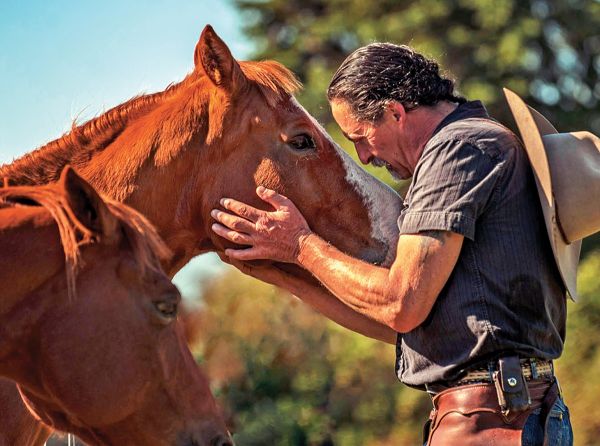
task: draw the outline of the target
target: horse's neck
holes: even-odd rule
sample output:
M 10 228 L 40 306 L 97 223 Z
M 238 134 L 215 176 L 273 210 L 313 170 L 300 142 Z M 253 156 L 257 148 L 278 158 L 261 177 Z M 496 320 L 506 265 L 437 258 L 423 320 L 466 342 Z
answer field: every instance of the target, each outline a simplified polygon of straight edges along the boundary
M 190 164 L 202 165 L 194 151 L 185 151 L 165 166 L 156 166 L 150 150 L 139 150 L 135 153 L 129 153 L 129 147 L 117 140 L 102 151 L 95 153 L 87 159 L 80 153 L 72 152 L 72 159 L 68 159 L 63 152 L 62 163 L 67 164 L 74 164 L 78 171 L 94 188 L 110 198 L 126 203 L 145 215 L 155 226 L 175 255 L 172 265 L 165 265 L 168 272 L 173 274 L 194 256 L 200 253 L 202 241 L 205 235 L 200 221 L 191 222 L 196 203 L 190 203 L 199 196 L 195 193 L 194 182 L 202 184 L 200 177 L 207 167 L 190 168 Z M 13 169 L 3 169 L 10 180 L 10 184 L 44 184 L 55 181 L 57 168 L 55 164 L 43 163 L 43 153 L 38 153 L 40 163 L 33 176 L 30 172 L 19 169 L 19 159 Z
M 168 274 L 172 276 L 192 258 L 200 253 L 212 250 L 212 245 L 208 236 L 204 216 L 208 214 L 207 207 L 210 173 L 208 167 L 201 162 L 195 150 L 189 150 L 164 169 L 148 168 L 141 171 L 135 183 L 137 189 L 124 201 L 146 216 L 155 226 L 174 254 L 171 263 L 164 266 Z
M 97 153 L 98 149 L 91 146 L 77 146 L 71 141 L 76 138 L 70 134 L 51 142 L 13 161 L 12 163 L 0 166 L 0 181 L 7 181 L 8 185 L 15 186 L 32 185 L 42 185 L 56 182 L 59 178 L 61 173 L 66 165 L 70 165 L 78 170 L 84 168 Z
M 173 85 L 164 91 L 135 97 L 113 108 L 81 125 L 73 127 L 71 131 L 59 138 L 27 154 L 8 165 L 0 166 L 0 181 L 7 177 L 11 185 L 35 185 L 46 184 L 57 180 L 64 167 L 68 164 L 79 169 L 88 165 L 91 160 L 100 154 L 107 148 L 141 116 L 145 115 L 161 103 L 162 99 L 177 91 L 179 85 Z
M 183 148 L 176 158 L 165 165 L 157 165 L 156 158 L 150 157 L 138 168 L 134 165 L 124 166 L 108 157 L 95 157 L 83 171 L 83 175 L 95 187 L 110 197 L 131 206 L 149 219 L 175 255 L 171 265 L 166 265 L 167 272 L 172 273 L 197 254 L 206 235 L 201 219 L 203 213 L 198 210 L 202 208 L 205 195 L 201 191 L 208 188 L 205 179 L 210 173 L 198 147 L 187 149 Z M 114 151 L 125 151 L 126 147 L 114 147 Z
M 38 185 L 44 185 L 57 181 L 66 165 L 72 165 L 82 176 L 86 176 L 85 172 L 105 169 L 104 174 L 105 179 L 104 184 L 105 193 L 117 199 L 123 200 L 128 194 L 126 185 L 132 176 L 136 174 L 144 160 L 124 151 L 120 153 L 111 153 L 111 143 L 99 149 L 86 146 L 74 146 L 70 144 L 63 144 L 58 140 L 50 143 L 27 154 L 11 163 L 0 167 L 0 181 L 7 181 L 9 186 Z M 103 163 L 100 169 L 94 169 L 94 166 Z M 130 168 L 133 163 L 135 168 Z
M 201 222 L 193 220 L 192 215 L 200 204 L 195 202 L 199 196 L 196 185 L 204 183 L 198 179 L 206 169 L 198 147 L 187 151 L 190 140 L 180 141 L 174 136 L 161 138 L 162 143 L 157 147 L 153 146 L 155 139 L 144 137 L 145 121 L 138 121 L 132 117 L 130 121 L 121 121 L 111 140 L 93 149 L 86 145 L 76 146 L 75 136 L 67 136 L 43 147 L 7 166 L 0 167 L 0 181 L 7 176 L 10 185 L 28 184 L 37 185 L 55 181 L 65 165 L 70 164 L 102 194 L 132 206 L 147 217 L 156 227 L 175 255 L 173 263 L 165 268 L 172 274 L 194 256 L 211 248 L 203 249 L 203 245 L 208 238 Z
M 16 186 L 27 185 L 40 185 L 55 182 L 59 177 L 61 172 L 65 165 L 69 163 L 72 157 L 71 151 L 61 151 L 52 146 L 48 145 L 27 154 L 9 164 L 4 165 L 0 165 L 0 180 L 8 185 Z

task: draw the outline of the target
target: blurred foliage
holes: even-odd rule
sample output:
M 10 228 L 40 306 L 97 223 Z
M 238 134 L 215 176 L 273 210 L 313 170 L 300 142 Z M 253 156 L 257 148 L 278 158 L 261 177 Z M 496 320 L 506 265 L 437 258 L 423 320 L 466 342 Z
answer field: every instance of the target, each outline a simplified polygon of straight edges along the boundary
M 397 381 L 394 371 L 394 347 L 355 334 L 332 323 L 286 292 L 248 277 L 231 268 L 205 288 L 202 294 L 203 308 L 196 326 L 200 328 L 193 350 L 210 377 L 216 395 L 229 415 L 237 446 L 410 446 L 419 444 L 423 424 L 431 408 L 430 399 L 422 392 L 410 389 Z M 571 412 L 577 445 L 597 445 L 600 432 L 600 410 L 596 401 L 600 393 L 600 380 L 596 379 L 600 364 L 600 285 L 600 251 L 595 251 L 581 264 L 579 280 L 580 302 L 569 305 L 568 339 L 564 355 L 557 363 L 557 372 Z
M 325 92 L 332 74 L 346 56 L 356 48 L 374 41 L 388 41 L 409 45 L 435 59 L 457 79 L 459 90 L 469 98 L 483 100 L 494 115 L 504 122 L 511 123 L 501 90 L 503 85 L 514 90 L 545 115 L 563 131 L 590 129 L 600 134 L 600 3 L 596 0 L 384 0 L 373 2 L 358 0 L 233 0 L 243 14 L 244 30 L 258 46 L 254 58 L 278 60 L 297 73 L 307 87 L 299 100 L 319 119 L 330 122 Z
M 580 265 L 578 277 L 578 287 L 581 299 L 575 304 L 569 306 L 567 333 L 567 340 L 564 353 L 558 364 L 557 373 L 571 412 L 572 422 L 575 434 L 575 445 L 600 445 L 600 408 L 598 404 L 598 397 L 600 393 L 600 381 L 597 374 L 600 369 L 600 296 L 600 249 L 590 253 Z
M 198 359 L 209 375 L 216 394 L 232 417 L 236 443 L 241 446 L 288 445 L 338 445 L 347 446 L 417 444 L 422 420 L 431 408 L 431 403 L 422 395 L 399 384 L 394 373 L 394 347 L 353 333 L 334 324 L 286 292 L 243 275 L 231 269 L 205 289 L 203 295 L 204 309 L 201 314 L 199 338 L 193 347 Z

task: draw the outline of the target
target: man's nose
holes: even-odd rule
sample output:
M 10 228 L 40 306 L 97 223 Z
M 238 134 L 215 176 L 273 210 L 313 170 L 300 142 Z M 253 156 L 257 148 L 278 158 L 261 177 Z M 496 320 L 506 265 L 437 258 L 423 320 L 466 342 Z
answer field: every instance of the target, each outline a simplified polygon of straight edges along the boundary
M 370 163 L 373 157 L 372 153 L 371 153 L 365 145 L 361 143 L 356 143 L 355 145 L 355 149 L 360 160 L 362 164 L 367 165 Z

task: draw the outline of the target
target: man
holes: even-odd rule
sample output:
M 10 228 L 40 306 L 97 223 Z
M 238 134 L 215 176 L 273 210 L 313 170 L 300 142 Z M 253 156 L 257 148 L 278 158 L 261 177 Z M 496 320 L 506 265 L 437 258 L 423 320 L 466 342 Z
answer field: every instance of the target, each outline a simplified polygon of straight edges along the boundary
M 274 212 L 261 211 L 227 198 L 221 204 L 236 215 L 215 210 L 213 231 L 229 240 L 240 240 L 250 248 L 225 251 L 233 262 L 264 258 L 298 264 L 312 273 L 331 293 L 300 289 L 289 277 L 242 266 L 244 271 L 286 288 L 333 319 L 357 331 L 397 344 L 397 375 L 407 385 L 427 390 L 435 401 L 427 437 L 428 445 L 499 445 L 543 443 L 545 430 L 563 434 L 548 434 L 544 444 L 565 445 L 573 443 L 568 411 L 557 391 L 551 361 L 561 355 L 565 336 L 566 294 L 546 232 L 534 180 L 524 149 L 514 134 L 490 118 L 480 101 L 469 102 L 453 93 L 453 82 L 440 76 L 438 65 L 407 47 L 378 42 L 356 50 L 342 63 L 327 89 L 333 116 L 364 164 L 383 165 L 399 178 L 413 178 L 399 222 L 400 234 L 395 261 L 389 269 L 371 265 L 348 256 L 315 235 L 290 200 L 260 186 L 256 193 L 275 208 Z M 370 322 L 354 327 L 345 314 L 355 312 Z

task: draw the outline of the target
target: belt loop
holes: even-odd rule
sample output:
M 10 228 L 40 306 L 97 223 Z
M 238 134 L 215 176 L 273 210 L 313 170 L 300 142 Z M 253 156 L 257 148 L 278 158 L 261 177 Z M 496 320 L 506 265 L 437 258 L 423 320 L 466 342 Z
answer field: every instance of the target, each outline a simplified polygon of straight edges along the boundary
M 434 391 L 432 387 L 428 384 L 425 384 L 425 388 L 427 393 L 433 401 L 433 397 L 439 392 Z M 435 405 L 434 408 L 435 410 Z
M 560 385 L 558 378 L 553 374 L 554 381 L 557 387 L 559 396 L 562 400 L 564 398 L 563 395 L 562 388 Z
M 538 376 L 536 360 L 535 358 L 530 358 L 529 360 L 531 371 L 532 380 L 537 380 L 539 375 Z

